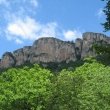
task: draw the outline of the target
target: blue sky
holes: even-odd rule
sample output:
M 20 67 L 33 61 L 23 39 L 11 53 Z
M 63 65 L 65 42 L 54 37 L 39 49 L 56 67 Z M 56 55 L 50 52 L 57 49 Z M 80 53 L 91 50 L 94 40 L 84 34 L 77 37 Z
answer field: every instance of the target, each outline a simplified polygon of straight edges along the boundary
M 3 53 L 7 51 L 13 51 L 24 46 L 32 45 L 33 41 L 41 37 L 55 37 L 64 40 L 74 40 L 79 37 L 81 38 L 83 32 L 94 32 L 103 33 L 104 28 L 100 24 L 104 22 L 104 15 L 102 11 L 102 10 L 105 5 L 101 0 L 0 0 L 0 51 L 0 55 L 1 57 Z M 109 36 L 109 32 L 105 33 L 103 34 L 105 34 Z

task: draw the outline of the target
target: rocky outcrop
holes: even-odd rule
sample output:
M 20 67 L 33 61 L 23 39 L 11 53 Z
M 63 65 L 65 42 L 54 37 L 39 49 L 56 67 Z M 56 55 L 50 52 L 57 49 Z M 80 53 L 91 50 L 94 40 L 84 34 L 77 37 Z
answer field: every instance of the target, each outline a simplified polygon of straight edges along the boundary
M 40 62 L 57 62 L 68 61 L 66 62 L 73 60 L 71 61 L 75 61 L 76 59 L 75 55 L 75 51 L 74 44 L 73 44 L 66 42 L 60 40 L 55 38 L 42 38 L 38 40 L 34 42 L 34 43 L 31 49 L 30 61 L 31 63 Z
M 30 58 L 31 53 L 30 55 L 31 51 L 31 46 L 25 46 L 25 47 L 17 50 L 13 52 L 13 56 L 16 60 L 15 66 L 19 66 L 24 64 L 30 61 L 29 56 Z
M 75 43 L 71 42 L 64 41 L 54 38 L 49 38 L 51 37 L 45 38 L 41 38 L 35 41 L 32 46 L 26 46 L 20 49 L 16 50 L 12 53 L 10 52 L 6 52 L 2 57 L 0 60 L 0 69 L 8 68 L 10 67 L 22 65 L 26 63 L 38 63 L 45 62 L 43 63 L 54 62 L 59 62 L 66 61 L 68 63 L 70 61 L 74 61 L 79 60 L 88 56 L 95 56 L 96 54 L 92 47 L 93 43 L 100 41 L 104 43 L 110 43 L 110 38 L 105 35 L 98 33 L 87 32 L 83 34 L 83 38 L 81 39 L 76 39 Z
M 93 44 L 100 41 L 100 42 L 109 43 L 110 43 L 110 37 L 107 37 L 107 36 L 103 34 L 90 32 L 87 32 L 83 34 L 83 42 L 82 49 L 81 58 L 84 58 L 90 56 L 95 56 L 96 55 L 95 52 L 92 47 Z
M 12 67 L 15 65 L 15 59 L 11 52 L 8 52 L 4 53 L 1 60 L 0 61 L 0 68 L 2 69 Z

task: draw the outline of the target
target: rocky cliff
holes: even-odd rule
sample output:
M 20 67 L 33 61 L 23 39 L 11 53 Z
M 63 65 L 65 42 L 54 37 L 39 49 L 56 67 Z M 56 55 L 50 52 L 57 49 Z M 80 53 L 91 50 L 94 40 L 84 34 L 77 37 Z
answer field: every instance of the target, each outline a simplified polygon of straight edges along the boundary
M 102 41 L 108 43 L 110 43 L 110 38 L 105 35 L 98 33 L 87 32 L 83 34 L 82 39 L 79 39 L 78 37 L 74 43 L 72 42 L 63 41 L 55 38 L 49 38 L 51 37 L 45 38 L 41 38 L 35 41 L 32 46 L 26 46 L 13 52 L 14 53 L 8 52 L 4 53 L 1 59 L 0 60 L 0 69 L 8 68 L 10 67 L 22 65 L 26 63 L 32 63 L 30 64 L 44 62 L 44 63 L 53 62 L 58 62 L 67 61 L 65 62 L 80 60 L 78 59 L 84 58 L 88 56 L 94 56 L 96 55 L 93 49 L 92 48 L 93 43 L 97 42 L 98 41 Z

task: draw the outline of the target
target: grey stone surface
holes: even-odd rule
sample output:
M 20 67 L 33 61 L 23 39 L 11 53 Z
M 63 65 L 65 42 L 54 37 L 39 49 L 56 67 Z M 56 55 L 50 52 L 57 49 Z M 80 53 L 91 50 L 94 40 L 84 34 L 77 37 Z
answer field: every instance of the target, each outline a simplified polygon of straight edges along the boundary
M 75 45 L 75 52 L 77 60 L 80 60 L 81 59 L 81 55 L 82 51 L 83 40 L 78 38 L 77 40 L 76 38 Z
M 7 52 L 5 53 L 4 53 L 1 60 L 0 61 L 0 68 L 2 69 L 12 67 L 14 66 L 16 62 L 14 57 L 11 52 Z
M 90 32 L 87 32 L 83 34 L 82 39 L 76 39 L 75 43 L 64 41 L 54 38 L 47 37 L 43 38 L 41 38 L 35 41 L 32 46 L 26 46 L 20 49 L 16 50 L 12 53 L 10 52 L 6 52 L 2 57 L 0 60 L 0 69 L 7 68 L 11 67 L 16 66 L 22 65 L 26 63 L 38 63 L 42 62 L 46 63 L 51 62 L 59 62 L 66 61 L 68 63 L 70 61 L 75 61 L 81 59 L 79 58 L 84 58 L 88 56 L 94 56 L 96 55 L 94 50 L 92 48 L 93 43 L 100 41 L 104 43 L 110 43 L 110 38 L 103 34 Z
M 95 52 L 92 47 L 93 44 L 100 41 L 107 43 L 110 43 L 110 38 L 105 35 L 100 33 L 87 32 L 83 34 L 83 41 L 82 50 L 81 57 L 84 58 L 90 56 L 95 56 L 96 55 Z
M 65 61 L 76 60 L 75 56 L 75 52 L 74 45 L 71 44 L 60 40 L 55 38 L 42 38 L 34 42 L 34 43 L 32 47 L 32 52 L 30 57 L 30 61 L 31 63 L 40 62 L 58 62 Z

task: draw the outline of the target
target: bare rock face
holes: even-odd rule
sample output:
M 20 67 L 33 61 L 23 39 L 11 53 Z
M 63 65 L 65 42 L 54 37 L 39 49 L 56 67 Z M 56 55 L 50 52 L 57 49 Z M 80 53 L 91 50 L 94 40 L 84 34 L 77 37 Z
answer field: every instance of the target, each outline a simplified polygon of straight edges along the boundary
M 34 43 L 32 47 L 31 53 L 30 60 L 31 63 L 40 62 L 56 62 L 67 61 L 67 62 L 72 60 L 74 61 L 76 60 L 75 53 L 74 45 L 60 40 L 55 38 L 42 38 L 38 40 L 34 42 Z
M 15 66 L 19 66 L 25 64 L 27 62 L 29 62 L 29 58 L 31 49 L 31 46 L 25 46 L 25 47 L 17 50 L 13 52 L 13 55 L 16 60 L 16 62 Z
M 23 59 L 25 63 L 30 62 L 29 55 L 30 57 L 31 50 L 31 46 L 25 46 L 23 49 Z
M 12 53 L 10 52 L 6 52 L 2 57 L 0 60 L 0 69 L 9 68 L 9 67 L 18 66 L 29 63 L 33 64 L 34 63 L 38 63 L 59 62 L 66 61 L 68 63 L 70 61 L 74 61 L 82 59 L 88 56 L 96 56 L 96 54 L 92 47 L 95 42 L 101 41 L 103 43 L 109 43 L 110 45 L 110 38 L 103 34 L 90 32 L 87 32 L 82 35 L 83 39 L 76 39 L 75 43 L 64 41 L 54 38 L 46 37 L 48 38 L 41 38 L 35 41 L 32 46 L 26 46 L 20 49 L 16 50 Z
M 16 61 L 16 66 L 22 65 L 24 63 L 23 50 L 24 49 L 19 49 L 13 52 L 13 56 L 15 57 Z
M 75 45 L 75 52 L 77 60 L 80 60 L 81 58 L 82 48 L 83 40 L 79 38 L 77 40 L 76 38 Z
M 95 52 L 92 47 L 93 44 L 100 41 L 107 43 L 110 43 L 110 38 L 103 34 L 90 32 L 87 32 L 83 34 L 83 39 L 82 52 L 81 57 L 84 58 L 90 56 L 96 56 Z
M 4 53 L 1 60 L 0 61 L 0 68 L 2 69 L 12 67 L 15 65 L 15 60 L 12 54 L 13 53 L 7 52 L 5 53 Z

